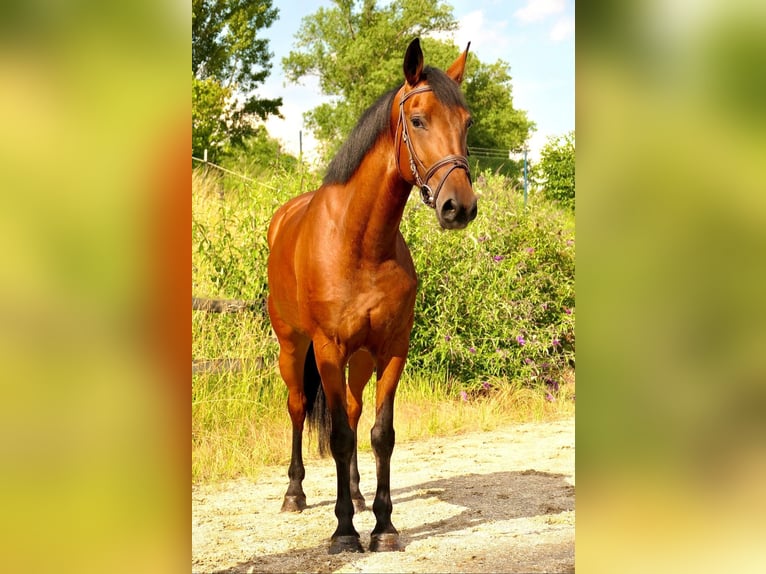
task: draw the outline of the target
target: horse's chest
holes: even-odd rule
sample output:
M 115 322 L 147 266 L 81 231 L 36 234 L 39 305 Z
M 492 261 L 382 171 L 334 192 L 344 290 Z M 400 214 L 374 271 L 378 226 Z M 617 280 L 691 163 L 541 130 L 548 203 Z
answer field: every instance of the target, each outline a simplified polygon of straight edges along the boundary
M 366 307 L 368 311 L 372 313 L 395 314 L 410 311 L 414 304 L 416 285 L 415 279 L 407 274 L 404 270 L 398 267 L 391 269 L 383 269 L 377 273 L 364 275 L 351 283 L 351 294 L 357 298 L 361 306 Z
M 416 279 L 400 268 L 391 268 L 352 274 L 341 284 L 337 284 L 333 290 L 337 297 L 332 306 L 334 310 L 333 316 L 339 319 L 336 328 L 338 336 L 345 339 L 362 339 L 386 337 L 407 327 L 410 323 L 414 307 L 416 286 Z

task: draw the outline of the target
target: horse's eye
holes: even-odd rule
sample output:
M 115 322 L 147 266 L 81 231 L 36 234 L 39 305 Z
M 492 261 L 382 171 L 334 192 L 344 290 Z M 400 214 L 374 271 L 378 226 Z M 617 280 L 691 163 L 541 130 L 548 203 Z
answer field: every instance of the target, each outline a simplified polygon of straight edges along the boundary
M 423 128 L 424 124 L 422 120 L 418 117 L 412 117 L 411 120 L 412 126 L 416 128 Z
M 466 129 L 467 129 L 471 128 L 474 123 L 474 122 L 473 118 L 469 118 L 467 122 L 466 123 Z

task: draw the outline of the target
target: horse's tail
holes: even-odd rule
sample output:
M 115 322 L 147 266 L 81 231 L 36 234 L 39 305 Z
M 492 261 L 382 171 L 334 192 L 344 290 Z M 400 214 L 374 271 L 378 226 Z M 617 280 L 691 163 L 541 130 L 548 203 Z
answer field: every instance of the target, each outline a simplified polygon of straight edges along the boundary
M 317 365 L 312 341 L 309 346 L 305 359 L 304 368 L 304 393 L 306 397 L 306 411 L 309 429 L 316 431 L 320 456 L 325 456 L 329 451 L 331 424 L 330 414 Z

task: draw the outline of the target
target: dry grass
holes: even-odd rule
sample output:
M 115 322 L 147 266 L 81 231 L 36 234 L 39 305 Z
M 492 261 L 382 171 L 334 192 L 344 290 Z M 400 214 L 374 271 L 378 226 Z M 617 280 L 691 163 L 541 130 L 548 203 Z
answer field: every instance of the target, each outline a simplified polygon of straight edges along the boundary
M 210 393 L 203 397 L 199 391 L 193 405 L 193 433 L 192 470 L 194 482 L 209 482 L 242 476 L 256 477 L 265 466 L 288 465 L 291 445 L 291 428 L 286 406 L 286 390 L 276 374 L 253 377 L 254 373 L 219 375 L 214 385 L 207 381 Z M 490 431 L 515 422 L 546 421 L 574 416 L 574 371 L 569 371 L 552 401 L 541 390 L 495 381 L 497 389 L 474 397 L 449 396 L 443 385 L 430 385 L 425 382 L 403 379 L 397 394 L 395 420 L 398 442 L 412 442 L 435 436 L 452 436 L 474 431 Z M 359 426 L 359 451 L 371 451 L 369 433 L 374 421 L 374 382 L 365 388 L 365 408 Z M 304 444 L 304 455 L 307 460 L 317 457 L 314 437 L 307 434 Z M 202 386 L 205 376 L 195 378 L 195 385 Z

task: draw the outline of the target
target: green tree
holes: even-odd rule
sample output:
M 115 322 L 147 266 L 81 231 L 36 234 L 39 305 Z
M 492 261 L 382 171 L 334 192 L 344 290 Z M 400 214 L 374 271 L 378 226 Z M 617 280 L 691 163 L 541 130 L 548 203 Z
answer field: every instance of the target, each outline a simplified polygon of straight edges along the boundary
M 272 53 L 268 51 L 268 40 L 256 37 L 258 31 L 271 25 L 278 15 L 278 10 L 272 6 L 272 0 L 192 0 L 192 47 L 193 153 L 198 154 L 206 147 L 214 154 L 227 146 L 240 144 L 245 137 L 253 133 L 252 118 L 266 119 L 270 115 L 278 115 L 283 100 L 259 98 L 254 92 L 270 73 Z
M 501 59 L 488 65 L 474 58 L 463 87 L 469 105 L 475 118 L 474 124 L 469 132 L 468 141 L 469 148 L 474 148 L 474 153 L 468 158 L 482 167 L 498 170 L 505 174 L 518 177 L 522 171 L 521 162 L 512 160 L 507 157 L 496 157 L 507 151 L 520 152 L 536 125 L 528 119 L 526 111 L 515 108 L 513 104 L 511 78 L 509 65 Z
M 383 6 L 378 6 L 375 0 L 334 0 L 334 7 L 323 8 L 304 18 L 296 36 L 296 47 L 282 62 L 288 79 L 296 82 L 306 76 L 317 76 L 323 94 L 337 97 L 332 101 L 320 105 L 307 113 L 306 123 L 325 147 L 325 156 L 331 156 L 354 126 L 360 115 L 380 94 L 402 82 L 402 57 L 411 38 L 454 30 L 456 26 L 451 7 L 443 2 L 423 2 L 419 0 L 394 0 Z M 469 146 L 518 150 L 534 127 L 524 111 L 513 109 L 509 68 L 504 61 L 484 65 L 474 55 L 469 54 L 468 70 L 462 86 L 476 123 L 469 133 Z M 451 43 L 427 37 L 421 39 L 428 64 L 443 68 L 449 65 L 465 47 L 458 47 Z
M 537 174 L 541 181 L 544 194 L 547 198 L 557 201 L 561 204 L 574 209 L 575 203 L 575 132 L 571 131 L 562 136 L 550 137 L 541 151 L 541 158 L 536 167 Z
M 307 113 L 306 123 L 325 147 L 326 154 L 331 155 L 351 130 L 362 112 L 380 95 L 402 81 L 402 56 L 412 38 L 431 32 L 443 32 L 455 29 L 457 24 L 452 16 L 450 7 L 442 2 L 423 2 L 419 0 L 393 0 L 382 8 L 373 0 L 334 0 L 332 8 L 323 8 L 304 18 L 296 35 L 295 48 L 282 62 L 287 78 L 295 82 L 306 76 L 317 76 L 323 94 L 337 97 L 333 102 L 323 104 Z
M 227 103 L 231 96 L 231 90 L 222 86 L 213 78 L 199 79 L 192 74 L 192 153 L 201 157 L 203 150 L 208 149 L 210 159 L 214 159 L 229 141 L 228 124 Z

